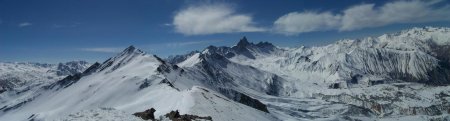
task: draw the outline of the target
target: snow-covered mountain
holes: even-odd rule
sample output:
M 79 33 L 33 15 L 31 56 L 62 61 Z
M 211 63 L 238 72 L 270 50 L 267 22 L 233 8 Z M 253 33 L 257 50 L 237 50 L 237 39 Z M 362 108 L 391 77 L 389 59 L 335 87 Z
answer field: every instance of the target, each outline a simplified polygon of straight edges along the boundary
M 237 92 L 233 93 L 233 96 L 240 96 L 235 99 L 231 99 L 213 90 L 201 87 L 208 85 L 201 82 L 204 80 L 197 80 L 190 74 L 184 75 L 188 72 L 177 66 L 166 62 L 154 55 L 148 54 L 131 46 L 116 56 L 109 59 L 101 64 L 95 64 L 81 74 L 73 76 L 59 81 L 38 90 L 35 90 L 31 97 L 21 102 L 17 100 L 7 100 L 3 104 L 1 120 L 27 119 L 42 120 L 50 120 L 57 119 L 62 116 L 77 112 L 83 110 L 92 109 L 96 107 L 110 107 L 128 112 L 137 112 L 152 108 L 156 109 L 155 115 L 162 115 L 174 110 L 178 110 L 183 114 L 193 114 L 203 116 L 210 116 L 216 120 L 230 120 L 227 118 L 233 118 L 237 120 L 250 120 L 254 119 L 263 120 L 276 120 L 274 116 L 260 110 L 232 100 L 243 101 L 252 101 L 250 97 L 244 95 Z M 230 115 L 234 117 L 227 117 Z
M 448 76 L 448 58 L 449 36 L 449 28 L 435 28 L 427 27 L 425 28 L 416 28 L 392 34 L 386 34 L 379 37 L 372 37 L 356 40 L 342 40 L 330 45 L 319 47 L 284 48 L 276 47 L 269 43 L 261 42 L 257 44 L 249 43 L 244 36 L 237 45 L 230 47 L 208 47 L 206 51 L 214 52 L 223 56 L 236 63 L 252 66 L 262 70 L 271 71 L 280 75 L 285 75 L 296 78 L 300 80 L 310 80 L 317 83 L 322 82 L 330 83 L 332 85 L 337 84 L 342 88 L 355 85 L 371 85 L 374 83 L 385 83 L 402 81 L 423 83 L 437 85 L 447 84 L 450 82 Z M 185 66 L 186 62 L 176 63 Z M 188 63 L 192 61 L 186 58 Z
M 270 72 L 285 80 L 277 91 L 290 97 L 309 98 L 317 98 L 351 105 L 366 109 L 375 115 L 383 116 L 402 115 L 425 115 L 447 113 L 449 107 L 445 98 L 440 96 L 435 97 L 434 95 L 447 94 L 446 87 L 450 82 L 449 54 L 450 28 L 444 28 L 424 27 L 426 28 L 415 28 L 391 34 L 354 40 L 342 40 L 326 46 L 314 47 L 285 48 L 277 47 L 267 42 L 249 43 L 244 36 L 234 47 L 218 47 L 210 46 L 197 55 L 205 53 L 215 53 L 221 55 L 231 62 L 235 64 L 251 66 L 262 71 Z M 191 66 L 198 62 L 196 54 L 177 64 L 181 66 Z M 375 107 L 388 107 L 387 109 Z M 409 90 L 403 88 L 414 88 Z M 247 76 L 244 72 L 242 75 Z
M 188 58 L 189 58 L 197 53 L 199 53 L 199 51 L 192 51 L 188 53 L 183 55 L 172 55 L 167 58 L 166 61 L 173 63 L 178 63 L 182 62 Z
M 9 91 L 0 94 L 0 120 L 142 120 L 131 116 L 135 113 L 155 109 L 152 113 L 158 119 L 168 120 L 165 116 L 176 110 L 190 117 L 209 117 L 213 120 L 240 120 L 244 121 L 255 120 L 407 120 L 420 118 L 424 120 L 449 120 L 450 80 L 450 28 L 440 28 L 427 27 L 423 28 L 415 28 L 391 34 L 354 40 L 341 40 L 326 46 L 314 47 L 282 48 L 267 42 L 251 43 L 244 37 L 233 47 L 220 47 L 210 46 L 201 51 L 194 51 L 185 55 L 173 56 L 167 59 L 163 59 L 130 46 L 120 53 L 102 63 L 95 63 L 89 67 L 76 64 L 48 65 L 44 68 L 52 68 L 44 72 L 56 75 L 71 75 L 15 92 Z M 20 66 L 12 67 L 9 70 L 18 70 Z M 38 79 L 45 76 L 41 73 Z

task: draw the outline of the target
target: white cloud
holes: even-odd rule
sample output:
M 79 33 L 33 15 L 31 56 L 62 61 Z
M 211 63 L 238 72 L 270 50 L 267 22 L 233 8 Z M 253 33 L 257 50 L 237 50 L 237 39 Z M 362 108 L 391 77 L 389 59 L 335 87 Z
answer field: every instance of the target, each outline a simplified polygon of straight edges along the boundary
M 308 32 L 315 31 L 321 31 L 333 29 L 340 26 L 340 22 L 341 18 L 340 16 L 336 16 L 332 14 L 329 12 L 320 13 L 314 12 L 306 12 L 300 13 L 296 12 L 292 12 L 279 18 L 274 22 L 275 28 L 274 28 L 276 32 L 291 35 L 298 33 Z
M 237 14 L 230 6 L 219 4 L 212 4 L 214 5 L 209 5 L 191 6 L 184 9 L 176 13 L 174 17 L 172 25 L 175 27 L 175 31 L 186 35 L 201 35 L 221 33 L 244 32 L 256 32 L 265 31 L 265 29 L 258 27 L 254 26 L 254 23 L 251 16 L 242 14 Z
M 399 1 L 388 3 L 376 8 L 374 4 L 366 4 L 352 7 L 344 11 L 343 21 L 341 28 L 338 30 L 346 31 L 350 30 L 354 30 L 371 27 L 376 27 L 399 23 L 421 23 L 425 22 L 446 21 L 450 21 L 450 9 L 448 5 L 441 7 L 437 8 L 433 8 L 433 5 L 439 4 L 439 2 L 433 1 L 417 1 Z
M 19 24 L 18 23 L 18 27 L 22 27 L 20 28 L 30 26 L 33 24 L 29 22 L 24 22 Z
M 284 15 L 274 22 L 274 29 L 276 32 L 291 35 L 306 32 L 331 30 L 348 31 L 374 27 L 378 27 L 393 24 L 419 23 L 443 21 L 450 21 L 450 5 L 440 5 L 443 0 L 435 0 L 423 1 L 419 0 L 407 1 L 400 1 L 390 2 L 380 6 L 376 6 L 375 4 L 363 4 L 350 7 L 337 14 L 333 14 L 329 12 L 324 12 L 320 13 L 314 12 L 301 12 L 303 13 L 294 12 Z
M 98 48 L 82 48 L 80 49 L 81 51 L 94 52 L 111 53 L 116 53 L 121 52 L 124 48 L 107 47 L 106 47 L 102 47 Z

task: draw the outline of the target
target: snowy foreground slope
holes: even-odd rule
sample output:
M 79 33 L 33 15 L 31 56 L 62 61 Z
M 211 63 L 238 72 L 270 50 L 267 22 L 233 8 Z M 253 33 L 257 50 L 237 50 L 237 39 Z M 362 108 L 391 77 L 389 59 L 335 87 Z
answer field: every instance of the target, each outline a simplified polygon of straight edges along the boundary
M 154 107 L 156 119 L 169 120 L 164 114 L 177 110 L 182 114 L 186 114 L 204 117 L 208 116 L 217 121 L 240 120 L 240 121 L 307 120 L 449 120 L 450 80 L 450 28 L 427 28 L 415 28 L 391 34 L 354 40 L 342 40 L 326 46 L 316 47 L 282 48 L 266 42 L 251 43 L 244 37 L 234 47 L 220 47 L 210 46 L 202 51 L 194 51 L 185 55 L 180 55 L 165 59 L 144 52 L 132 46 L 102 63 L 95 63 L 66 77 L 43 83 L 20 86 L 31 88 L 18 91 L 18 87 L 0 94 L 0 120 L 72 120 L 76 121 L 87 120 L 128 120 L 137 121 L 143 119 L 131 115 Z M 46 81 L 44 73 L 40 77 L 27 76 L 19 77 Z M 11 70 L 19 70 L 24 67 L 3 65 Z M 4 73 L 14 72 L 1 70 L 2 78 L 8 77 Z

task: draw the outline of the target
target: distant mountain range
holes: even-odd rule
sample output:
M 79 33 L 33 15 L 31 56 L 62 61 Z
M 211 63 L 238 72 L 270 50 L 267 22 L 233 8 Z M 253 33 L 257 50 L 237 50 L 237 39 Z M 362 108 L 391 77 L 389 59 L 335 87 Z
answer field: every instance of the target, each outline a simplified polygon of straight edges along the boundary
M 450 120 L 450 87 L 450 28 L 436 27 L 426 27 L 422 28 L 414 28 L 395 33 L 353 40 L 341 40 L 325 46 L 291 48 L 279 47 L 267 42 L 250 43 L 245 36 L 233 47 L 222 47 L 210 46 L 201 51 L 193 51 L 183 55 L 172 56 L 165 59 L 145 52 L 131 46 L 115 56 L 101 63 L 90 64 L 82 61 L 54 64 L 24 63 L 0 63 L 0 120 L 141 120 L 145 119 L 172 120 L 179 118 L 205 120 L 239 120 L 243 121 L 256 120 L 260 121 L 289 120 Z
M 28 86 L 36 84 L 45 83 L 51 83 L 55 81 L 59 80 L 69 75 L 79 73 L 83 71 L 91 65 L 87 62 L 83 61 L 70 61 L 72 62 L 60 63 L 56 64 L 36 63 L 22 63 L 4 62 L 0 62 L 0 90 L 6 91 L 7 90 L 11 90 L 15 88 L 21 88 L 25 86 Z

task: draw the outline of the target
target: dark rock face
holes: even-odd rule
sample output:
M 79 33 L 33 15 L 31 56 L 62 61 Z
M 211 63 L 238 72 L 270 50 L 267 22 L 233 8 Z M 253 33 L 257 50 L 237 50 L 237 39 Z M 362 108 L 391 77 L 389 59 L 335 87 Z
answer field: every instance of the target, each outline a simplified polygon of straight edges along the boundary
M 33 114 L 29 116 L 28 119 L 30 121 L 35 121 L 35 118 L 38 116 L 35 114 Z
M 23 101 L 11 106 L 5 106 L 0 108 L 1 111 L 5 112 L 15 109 L 19 108 L 23 105 L 32 101 L 36 98 L 34 97 L 30 98 L 28 98 L 28 99 Z
M 137 112 L 133 114 L 134 116 L 142 118 L 144 120 L 150 120 L 155 121 L 155 119 L 154 112 L 157 111 L 153 108 L 149 109 L 148 109 L 143 112 Z
M 203 117 L 195 115 L 186 114 L 182 115 L 181 116 L 177 109 L 176 111 L 172 111 L 164 115 L 166 117 L 173 121 L 184 121 L 207 120 L 212 121 L 212 117 L 209 116 Z M 144 120 L 158 121 L 157 120 L 159 119 L 155 119 L 154 113 L 157 111 L 153 108 L 149 109 L 148 109 L 142 112 L 137 112 L 133 114 L 134 116 L 139 117 Z M 161 120 L 160 118 L 159 120 Z
M 185 121 L 202 120 L 208 120 L 212 121 L 212 117 L 209 116 L 203 117 L 200 116 L 187 114 L 181 115 L 180 114 L 177 109 L 176 111 L 172 111 L 166 114 L 165 113 L 165 117 L 166 117 L 173 121 Z
M 246 95 L 241 94 L 238 100 L 239 100 L 240 103 L 245 104 L 246 104 L 257 109 L 268 113 L 269 112 L 266 106 L 267 105 L 265 105 L 258 100 L 252 98 Z
M 329 89 L 337 89 L 341 88 L 339 83 L 333 83 L 329 85 Z
M 350 81 L 351 84 L 358 84 L 358 81 L 364 76 L 357 74 L 353 76 L 352 77 Z
M 160 58 L 156 56 L 154 56 L 158 61 L 162 63 L 162 64 L 158 66 L 157 71 L 161 73 L 171 73 L 173 71 L 177 71 L 181 73 L 185 71 L 184 70 L 176 65 L 172 65 L 171 63 L 168 63 Z
M 164 79 L 158 84 L 166 84 L 171 87 L 179 91 L 181 91 L 173 85 L 169 80 L 165 79 Z
M 153 57 L 154 57 L 160 62 L 163 64 L 166 64 L 166 60 L 165 62 L 162 58 L 157 57 L 159 56 L 153 55 Z
M 103 65 L 102 63 L 100 67 L 99 66 L 99 71 L 102 71 L 111 66 L 112 66 L 113 63 L 112 58 L 107 59 L 104 63 L 103 61 Z
M 0 79 L 0 94 L 9 90 L 13 90 L 14 86 L 15 88 L 17 83 L 22 83 L 20 82 L 22 81 L 17 78 L 10 78 L 8 79 Z
M 133 45 L 130 45 L 130 46 L 126 48 L 123 52 L 131 53 L 132 52 L 136 49 Z
M 151 85 L 149 80 L 147 79 L 145 79 L 141 85 L 140 84 L 139 89 L 143 89 L 149 87 Z
M 440 46 L 434 45 L 433 48 L 433 53 L 432 55 L 436 57 L 439 61 L 438 63 L 439 65 L 440 66 L 430 72 L 427 74 L 431 77 L 429 79 L 432 85 L 446 85 L 450 84 L 450 45 Z
M 81 73 L 76 73 L 78 74 L 70 75 L 59 81 L 57 81 L 55 86 L 58 85 L 59 85 L 64 88 L 65 88 L 71 85 L 76 82 L 80 79 L 81 79 L 82 75 Z
M 272 81 L 273 82 L 269 83 L 268 88 L 266 94 L 276 96 L 280 95 L 281 92 L 280 92 L 282 89 L 282 81 L 280 81 L 278 80 L 282 77 L 279 77 L 275 75 L 275 76 L 272 77 Z
M 373 86 L 374 85 L 384 84 L 385 81 L 381 80 L 370 80 L 369 83 L 369 85 Z
M 240 40 L 237 45 L 239 47 L 245 47 L 249 45 L 250 45 L 250 44 L 245 36 L 241 39 Z
M 249 106 L 258 110 L 269 113 L 269 112 L 266 105 L 262 103 L 258 100 L 250 97 L 237 91 L 230 89 L 220 88 L 218 89 L 220 93 L 226 96 L 226 97 L 231 99 L 242 104 Z
M 98 70 L 98 69 L 100 65 L 101 64 L 97 62 L 95 63 L 88 68 L 82 73 L 86 75 L 87 75 L 92 73 Z
M 255 59 L 255 56 L 251 54 L 251 53 L 248 49 L 248 47 L 253 45 L 253 43 L 249 43 L 246 38 L 247 37 L 243 37 L 238 43 L 236 46 L 232 47 L 232 49 L 233 49 L 235 53 L 246 56 L 247 57 L 253 59 Z
M 163 73 L 170 73 L 171 71 L 171 69 L 169 65 L 161 64 L 163 65 L 158 66 L 157 71 Z
M 0 94 L 1 94 L 6 91 L 8 90 L 4 89 L 6 88 L 0 87 Z

